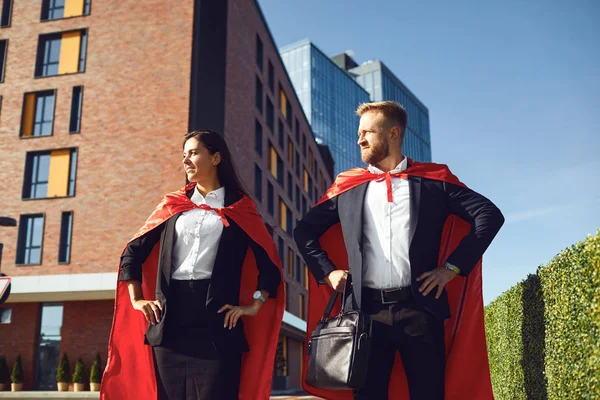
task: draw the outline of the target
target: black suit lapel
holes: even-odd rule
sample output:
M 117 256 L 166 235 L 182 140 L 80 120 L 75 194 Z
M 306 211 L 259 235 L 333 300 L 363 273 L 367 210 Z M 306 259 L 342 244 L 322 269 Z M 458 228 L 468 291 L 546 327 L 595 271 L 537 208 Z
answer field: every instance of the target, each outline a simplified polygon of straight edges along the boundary
M 409 185 L 410 207 L 410 232 L 409 249 L 413 238 L 416 231 L 417 226 L 419 217 L 421 198 L 421 183 L 422 177 L 410 176 L 408 178 Z
M 363 259 L 362 255 L 363 247 L 363 232 L 364 210 L 364 204 L 368 183 L 369 182 L 356 186 L 356 187 L 340 195 L 338 202 L 338 211 L 342 225 L 342 230 L 347 250 L 350 270 L 352 277 L 352 282 L 354 289 L 354 298 L 358 307 L 360 308 L 361 302 L 361 291 L 355 288 L 362 288 L 362 273 Z

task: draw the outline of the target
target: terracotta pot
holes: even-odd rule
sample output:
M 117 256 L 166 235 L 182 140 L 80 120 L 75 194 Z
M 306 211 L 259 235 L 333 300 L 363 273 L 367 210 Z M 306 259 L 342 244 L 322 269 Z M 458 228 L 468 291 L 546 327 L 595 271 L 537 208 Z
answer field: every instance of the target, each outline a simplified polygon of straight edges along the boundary
M 90 383 L 90 391 L 95 392 L 99 392 L 100 390 L 100 384 L 98 383 Z
M 66 382 L 58 382 L 57 385 L 58 391 L 61 392 L 67 392 L 69 387 L 69 384 Z
M 11 383 L 11 390 L 12 392 L 16 392 L 21 391 L 23 387 L 23 383 Z
M 7 390 L 8 386 L 7 384 L 1 383 L 0 384 L 0 391 L 4 391 Z
M 74 383 L 74 392 L 81 392 L 85 390 L 85 384 L 83 383 Z

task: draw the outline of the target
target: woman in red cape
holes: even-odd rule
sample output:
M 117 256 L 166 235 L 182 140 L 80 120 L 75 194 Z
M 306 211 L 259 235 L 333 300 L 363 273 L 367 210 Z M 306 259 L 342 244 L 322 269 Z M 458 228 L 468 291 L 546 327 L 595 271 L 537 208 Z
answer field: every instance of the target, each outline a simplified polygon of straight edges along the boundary
M 100 397 L 105 400 L 190 398 L 199 399 L 269 399 L 276 348 L 284 309 L 284 296 L 281 280 L 281 265 L 275 245 L 252 200 L 245 194 L 235 171 L 227 145 L 219 134 L 209 131 L 196 131 L 185 136 L 183 165 L 191 185 L 167 195 L 128 244 L 122 255 L 116 294 L 114 319 L 109 341 L 107 366 L 102 380 Z
M 482 273 L 481 260 L 467 277 L 456 277 L 446 287 L 452 317 L 445 321 L 446 366 L 445 395 L 446 400 L 493 400 L 484 325 L 484 313 L 482 293 Z M 317 284 L 312 278 L 309 284 L 309 296 L 307 322 L 307 343 L 313 330 L 322 316 L 326 305 L 333 292 L 329 286 Z M 445 225 L 438 260 L 440 265 L 447 259 L 470 229 L 470 224 L 456 216 L 450 216 Z M 414 176 L 441 181 L 464 186 L 449 170 L 445 165 L 429 163 L 419 163 L 409 160 L 410 167 L 401 173 L 393 175 L 404 179 Z M 330 228 L 320 239 L 321 246 L 338 269 L 348 270 L 348 258 L 339 223 Z M 379 178 L 364 168 L 358 168 L 340 174 L 332 186 L 318 203 L 319 204 L 361 184 Z M 389 399 L 409 399 L 407 381 L 400 358 L 397 354 L 390 382 Z M 303 366 L 303 388 L 310 394 L 332 400 L 350 400 L 354 397 L 351 391 L 335 391 L 312 387 L 305 382 L 309 355 L 305 355 Z M 332 314 L 339 312 L 339 304 Z

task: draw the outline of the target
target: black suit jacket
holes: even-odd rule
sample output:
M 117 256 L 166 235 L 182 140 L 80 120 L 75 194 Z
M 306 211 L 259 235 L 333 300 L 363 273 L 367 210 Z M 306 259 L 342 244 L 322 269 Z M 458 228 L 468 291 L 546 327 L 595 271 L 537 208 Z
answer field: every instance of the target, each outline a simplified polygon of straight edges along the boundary
M 427 297 L 418 292 L 419 283 L 415 281 L 421 274 L 439 267 L 438 262 L 440 243 L 444 225 L 450 214 L 455 214 L 471 224 L 470 232 L 446 261 L 459 267 L 463 276 L 467 276 L 475 266 L 504 222 L 504 217 L 497 207 L 485 197 L 469 189 L 445 182 L 410 176 L 409 181 L 411 222 L 411 234 L 409 252 L 413 295 L 423 307 L 441 319 L 449 318 L 450 314 L 446 291 L 439 299 L 435 299 L 436 290 L 431 291 Z M 336 268 L 319 244 L 319 237 L 330 227 L 340 221 L 347 252 L 353 287 L 362 287 L 363 253 L 363 205 L 368 183 L 364 183 L 311 209 L 298 224 L 294 232 L 294 237 L 298 248 L 310 270 L 319 283 L 324 283 L 323 278 Z M 354 291 L 355 305 L 360 308 L 362 301 L 360 291 Z
M 228 218 L 230 226 L 224 228 L 221 236 L 206 300 L 206 304 L 209 314 L 214 316 L 210 322 L 214 344 L 221 351 L 248 351 L 248 344 L 243 329 L 243 322 L 240 318 L 236 327 L 230 330 L 223 327 L 225 313 L 218 314 L 217 311 L 225 304 L 239 305 L 239 296 L 242 268 L 248 247 L 252 249 L 256 259 L 259 274 L 258 279 L 257 290 L 267 290 L 271 297 L 275 297 L 281 280 L 281 274 L 264 249 L 250 238 L 234 221 Z M 156 286 L 156 299 L 161 301 L 163 308 L 161 321 L 156 325 L 149 324 L 145 335 L 147 343 L 153 346 L 162 345 L 165 322 L 168 318 L 168 302 L 169 285 L 173 268 L 172 261 L 174 243 L 176 238 L 175 223 L 180 214 L 176 214 L 159 226 L 129 243 L 121 259 L 121 263 L 119 280 L 142 280 L 142 265 L 156 244 L 160 240 L 159 262 Z M 226 191 L 223 205 L 228 206 L 240 199 L 240 195 Z M 187 193 L 188 199 L 193 194 L 192 190 Z

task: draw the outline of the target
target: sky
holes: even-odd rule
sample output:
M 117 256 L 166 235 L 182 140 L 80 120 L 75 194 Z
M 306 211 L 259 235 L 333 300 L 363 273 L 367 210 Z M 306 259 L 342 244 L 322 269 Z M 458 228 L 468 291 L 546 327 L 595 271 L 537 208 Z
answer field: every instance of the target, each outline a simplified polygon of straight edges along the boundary
M 503 212 L 507 221 L 484 256 L 484 300 L 486 304 L 550 260 L 561 251 L 600 229 L 600 129 L 595 122 L 600 113 L 600 2 L 592 0 L 567 1 L 563 0 L 448 1 L 440 0 L 409 1 L 307 0 L 300 1 L 258 0 L 278 47 L 307 38 L 329 56 L 352 50 L 358 64 L 373 59 L 382 60 L 429 109 L 433 161 L 446 164 L 469 187 L 491 199 Z

